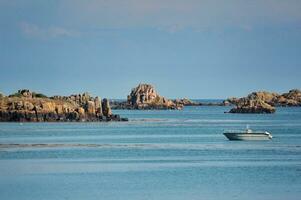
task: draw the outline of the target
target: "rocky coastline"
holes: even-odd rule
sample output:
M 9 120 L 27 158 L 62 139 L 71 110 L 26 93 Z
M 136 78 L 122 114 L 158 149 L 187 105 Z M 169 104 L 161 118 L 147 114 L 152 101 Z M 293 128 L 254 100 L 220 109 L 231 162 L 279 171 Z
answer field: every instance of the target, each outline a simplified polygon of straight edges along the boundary
M 33 92 L 27 89 L 23 89 L 14 94 L 8 96 L 0 95 L 0 122 L 89 122 L 112 121 L 128 121 L 128 118 L 123 118 L 118 115 L 113 114 L 108 99 L 102 99 L 99 97 L 93 97 L 86 93 L 67 96 L 58 96 L 48 97 L 42 94 Z

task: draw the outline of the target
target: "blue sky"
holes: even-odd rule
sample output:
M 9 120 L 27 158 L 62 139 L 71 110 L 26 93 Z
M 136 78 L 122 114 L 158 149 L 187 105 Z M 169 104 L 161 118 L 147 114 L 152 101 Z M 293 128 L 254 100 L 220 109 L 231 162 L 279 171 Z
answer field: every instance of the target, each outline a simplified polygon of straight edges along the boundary
M 232 96 L 243 96 L 254 90 L 264 90 L 283 92 L 293 88 L 301 88 L 301 0 L 226 0 L 98 0 L 60 0 L 45 1 L 35 0 L 20 1 L 10 0 L 0 0 L 0 91 L 9 94 L 21 88 L 27 88 L 50 95 L 58 94 L 63 95 L 88 91 L 94 95 L 113 98 L 125 98 L 132 87 L 142 82 L 154 84 L 161 95 L 171 98 L 181 97 L 196 98 L 224 98 Z

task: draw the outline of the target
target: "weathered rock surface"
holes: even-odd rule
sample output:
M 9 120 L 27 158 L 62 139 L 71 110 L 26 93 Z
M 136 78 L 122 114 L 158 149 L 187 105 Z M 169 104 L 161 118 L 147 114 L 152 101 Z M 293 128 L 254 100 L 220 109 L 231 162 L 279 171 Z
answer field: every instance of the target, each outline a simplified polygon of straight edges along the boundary
M 182 104 L 178 104 L 158 94 L 152 85 L 148 84 L 140 84 L 135 88 L 133 88 L 131 92 L 128 96 L 126 102 L 114 102 L 114 109 L 166 109 L 182 109 L 183 105 Z
M 262 100 L 257 99 L 255 100 L 246 98 L 246 99 L 240 101 L 239 104 L 235 105 L 237 106 L 233 108 L 228 112 L 233 113 L 273 113 L 276 111 L 275 107 L 272 106 L 266 103 Z
M 21 89 L 23 90 L 18 90 L 18 93 L 22 95 L 23 97 L 28 98 L 32 98 L 33 97 L 32 92 L 26 89 Z
M 118 115 L 112 114 L 108 99 L 101 100 L 99 97 L 92 97 L 87 93 L 68 96 L 56 96 L 48 98 L 41 94 L 32 92 L 28 90 L 19 90 L 18 92 L 7 97 L 0 97 L 0 121 L 36 122 L 70 121 L 127 121 L 127 118 L 122 118 Z
M 198 106 L 201 104 L 196 102 L 195 102 L 187 98 L 181 98 L 183 99 L 179 99 L 173 100 L 174 103 L 178 105 L 189 106 Z
M 229 106 L 232 104 L 226 100 L 221 102 L 213 102 L 215 101 L 209 102 L 196 102 L 186 98 L 182 98 L 184 99 L 178 99 L 172 100 L 175 105 L 180 108 L 182 108 L 185 106 Z M 113 100 L 110 102 L 112 110 L 113 109 L 135 109 L 133 106 L 129 105 L 127 101 L 119 100 Z M 150 108 L 153 109 L 157 109 L 155 108 Z
M 110 102 L 112 107 L 112 109 L 177 109 L 181 109 L 185 106 L 223 106 L 228 105 L 231 103 L 226 104 L 223 102 L 195 102 L 187 98 L 178 99 L 172 100 L 166 99 L 166 98 L 159 95 L 151 84 L 139 84 L 137 87 L 132 89 L 131 93 L 127 96 L 127 101 L 119 100 L 112 101 Z
M 105 98 L 104 100 L 103 98 L 102 105 L 102 111 L 105 116 L 111 116 L 112 114 L 111 108 L 110 107 L 109 100 Z
M 168 100 L 160 96 L 151 85 L 147 84 L 140 84 L 139 86 L 133 89 L 128 97 L 127 101 L 115 101 L 111 102 L 112 109 L 180 109 L 186 106 L 231 106 L 235 105 L 236 107 L 230 111 L 233 113 L 272 113 L 276 110 L 272 107 L 285 106 L 301 106 L 301 91 L 297 89 L 291 90 L 289 92 L 281 94 L 273 93 L 264 91 L 254 92 L 250 94 L 246 97 L 240 98 L 228 98 L 222 102 L 218 102 L 214 101 L 210 102 L 206 101 L 202 102 L 195 102 L 190 100 L 186 98 L 173 100 Z
M 287 93 L 283 93 L 277 100 L 277 104 L 283 106 L 301 106 L 301 91 L 297 89 L 292 89 L 294 90 L 291 90 Z
M 264 91 L 254 92 L 250 94 L 246 97 L 242 98 L 230 98 L 226 100 L 232 104 L 236 105 L 244 101 L 244 98 L 256 100 L 261 100 L 268 104 L 272 106 L 277 106 L 275 107 L 282 106 L 301 106 L 301 91 L 297 89 L 293 89 L 286 93 L 281 94 L 268 92 Z
M 2 98 L 6 96 L 4 94 L 0 92 L 0 98 Z
M 229 111 L 232 113 L 272 113 L 276 112 L 274 107 L 281 106 L 301 106 L 301 91 L 297 89 L 293 89 L 295 90 L 290 90 L 289 92 L 281 94 L 273 93 L 264 91 L 254 92 L 250 94 L 246 97 L 240 98 L 230 98 L 226 100 L 233 105 L 237 106 Z

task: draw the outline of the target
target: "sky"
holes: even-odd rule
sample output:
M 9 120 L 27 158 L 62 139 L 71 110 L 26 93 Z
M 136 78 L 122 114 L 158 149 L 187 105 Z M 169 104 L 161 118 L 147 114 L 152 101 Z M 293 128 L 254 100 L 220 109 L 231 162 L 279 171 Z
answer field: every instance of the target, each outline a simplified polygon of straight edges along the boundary
M 126 98 L 132 88 L 141 83 L 149 83 L 154 85 L 160 94 L 169 98 L 225 98 L 235 96 L 244 96 L 253 91 L 264 90 L 282 93 L 294 88 L 301 88 L 301 0 L 157 0 L 53 0 L 49 1 L 33 0 L 0 0 L 0 91 L 5 94 L 10 94 L 22 88 L 26 88 L 49 95 L 66 95 L 88 91 L 93 95 L 111 98 Z

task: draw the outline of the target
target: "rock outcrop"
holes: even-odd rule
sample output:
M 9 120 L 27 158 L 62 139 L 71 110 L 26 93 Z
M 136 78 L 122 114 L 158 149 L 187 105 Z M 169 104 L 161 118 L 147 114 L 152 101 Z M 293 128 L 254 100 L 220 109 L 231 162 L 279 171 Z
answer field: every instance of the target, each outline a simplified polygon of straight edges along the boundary
M 234 105 L 236 105 L 237 106 L 229 111 L 232 113 L 272 113 L 276 112 L 274 107 L 285 106 L 301 106 L 301 91 L 297 89 L 293 89 L 295 90 L 291 90 L 287 93 L 280 94 L 268 92 L 264 91 L 254 92 L 250 94 L 246 97 L 240 98 L 230 98 L 226 100 L 228 102 Z
M 109 100 L 105 98 L 104 100 L 103 98 L 102 105 L 102 111 L 105 116 L 111 116 L 112 114 L 111 108 L 110 107 Z
M 246 99 L 241 100 L 236 106 L 229 111 L 231 113 L 273 113 L 276 111 L 275 107 L 272 106 L 266 103 L 262 100 L 256 99 L 250 99 L 244 98 Z
M 177 104 L 179 104 L 185 106 L 229 106 L 230 104 L 227 100 L 221 101 L 217 101 L 211 100 L 213 101 L 207 100 L 208 101 L 202 100 L 204 101 L 198 101 L 196 102 L 186 98 L 182 98 L 184 99 L 177 99 L 173 101 Z
M 189 106 L 200 106 L 200 103 L 195 102 L 187 98 L 181 98 L 183 99 L 179 99 L 173 100 L 174 103 L 178 105 Z
M 71 121 L 127 121 L 127 118 L 122 118 L 118 115 L 112 114 L 108 99 L 101 100 L 99 97 L 92 97 L 87 93 L 68 96 L 56 96 L 48 98 L 44 95 L 26 90 L 19 90 L 18 92 L 7 97 L 0 98 L 0 121 L 36 122 L 49 122 L 60 121 L 64 122 Z
M 135 88 L 133 88 L 127 98 L 127 101 L 115 101 L 111 102 L 112 106 L 112 109 L 137 109 L 142 110 L 157 109 L 182 109 L 183 105 L 182 104 L 178 104 L 158 94 L 152 85 L 148 84 L 140 84 Z
M 244 98 L 251 99 L 256 99 L 261 100 L 268 104 L 272 106 L 280 107 L 281 106 L 301 106 L 301 91 L 297 89 L 293 89 L 286 93 L 281 94 L 268 92 L 264 91 L 254 92 L 250 94 L 246 97 L 242 98 L 231 98 L 227 99 L 227 101 L 234 105 L 241 103 L 241 101 L 244 101 Z
M 19 94 L 23 97 L 28 98 L 32 98 L 33 97 L 33 93 L 29 90 L 27 89 L 21 89 L 23 90 L 18 90 L 17 94 Z
M 171 100 L 167 99 L 164 97 L 159 95 L 151 84 L 140 84 L 135 88 L 133 88 L 130 94 L 127 98 L 127 105 L 135 109 L 182 109 L 183 105 L 177 104 L 175 103 Z
M 137 87 L 132 89 L 130 94 L 127 97 L 127 101 L 119 100 L 111 101 L 112 110 L 113 109 L 176 109 L 178 110 L 183 109 L 184 106 L 227 106 L 231 103 L 227 102 L 214 102 L 216 101 L 209 102 L 203 101 L 205 102 L 196 102 L 186 98 L 172 100 L 166 99 L 166 98 L 159 95 L 151 84 L 139 84 Z
M 291 90 L 287 93 L 283 93 L 277 100 L 277 105 L 286 106 L 301 106 L 301 91 L 297 89 L 292 89 L 294 90 Z
M 186 106 L 229 106 L 232 104 L 226 100 L 224 101 L 218 102 L 214 101 L 210 101 L 196 102 L 186 98 L 182 98 L 184 99 L 179 99 L 171 100 L 177 108 L 177 109 L 181 109 Z M 111 104 L 112 109 L 138 109 L 136 108 L 135 108 L 126 101 L 120 100 L 113 100 L 110 102 Z M 154 107 L 150 109 L 156 109 L 158 108 Z M 158 109 L 160 109 L 159 107 Z M 170 109 L 172 109 L 171 107 Z

